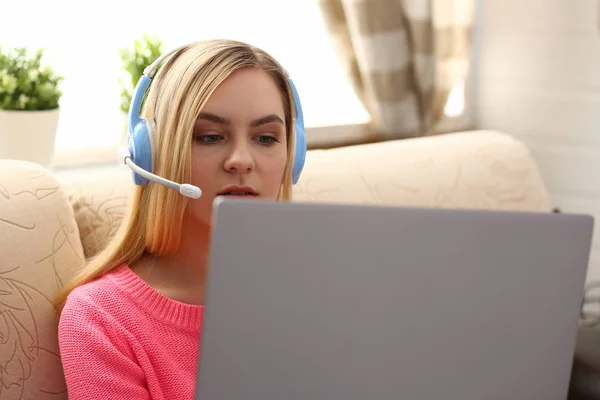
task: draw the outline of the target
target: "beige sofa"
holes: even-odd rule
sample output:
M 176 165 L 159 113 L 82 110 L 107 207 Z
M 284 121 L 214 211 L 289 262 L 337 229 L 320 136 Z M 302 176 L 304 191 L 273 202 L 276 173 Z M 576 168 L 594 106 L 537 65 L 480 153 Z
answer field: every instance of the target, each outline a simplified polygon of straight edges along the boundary
M 103 247 L 122 219 L 131 185 L 131 172 L 123 166 L 68 173 L 53 173 L 37 165 L 20 161 L 0 160 L 0 314 L 0 399 L 67 399 L 57 346 L 56 323 L 50 300 L 65 280 Z M 388 142 L 327 150 L 309 150 L 304 174 L 294 189 L 295 200 L 306 201 L 346 202 L 448 208 L 470 208 L 551 212 L 550 200 L 537 168 L 528 151 L 521 142 L 505 134 L 489 131 L 474 131 L 432 137 Z

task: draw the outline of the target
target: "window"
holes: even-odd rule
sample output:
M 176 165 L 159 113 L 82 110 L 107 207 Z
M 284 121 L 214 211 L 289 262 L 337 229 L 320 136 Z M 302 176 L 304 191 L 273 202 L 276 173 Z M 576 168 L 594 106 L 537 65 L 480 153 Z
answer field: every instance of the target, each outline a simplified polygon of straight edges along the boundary
M 241 40 L 265 49 L 281 62 L 294 78 L 302 100 L 309 144 L 326 144 L 336 140 L 357 140 L 365 136 L 364 125 L 370 118 L 357 97 L 338 59 L 316 0 L 208 0 L 186 1 L 132 0 L 113 3 L 74 2 L 63 0 L 32 0 L 25 2 L 13 1 L 3 5 L 3 15 L 7 16 L 0 25 L 1 46 L 45 47 L 47 58 L 65 78 L 62 87 L 61 111 L 56 143 L 56 166 L 117 161 L 118 147 L 126 135 L 126 119 L 120 108 L 120 92 L 119 79 L 124 73 L 120 68 L 118 49 L 129 46 L 144 33 L 159 37 L 163 42 L 163 52 L 198 39 L 227 38 Z M 445 119 L 439 126 L 444 131 L 463 128 L 469 113 L 469 96 L 465 99 L 465 84 L 460 84 L 453 90 L 445 109 Z M 23 24 L 23 16 L 27 16 L 27 23 Z
M 168 2 L 153 0 L 106 3 L 73 2 L 62 0 L 31 0 L 27 2 L 9 2 L 3 6 L 3 16 L 19 16 L 14 18 L 5 18 L 0 27 L 2 46 L 46 47 L 47 58 L 65 78 L 62 88 L 61 112 L 56 142 L 56 164 L 116 160 L 118 147 L 126 128 L 125 117 L 119 109 L 120 94 L 119 78 L 122 74 L 118 49 L 129 45 L 145 33 L 159 37 L 163 42 L 163 51 L 200 39 L 220 37 L 241 40 L 263 48 L 279 60 L 294 78 L 301 97 L 307 127 L 360 124 L 368 121 L 368 115 L 357 98 L 335 54 L 316 1 L 300 0 L 202 0 L 196 1 L 172 0 Z M 23 24 L 23 16 L 27 16 L 27 24 Z
M 463 81 L 455 84 L 449 94 L 444 110 L 444 114 L 446 117 L 453 118 L 458 117 L 464 113 L 465 107 L 465 82 Z

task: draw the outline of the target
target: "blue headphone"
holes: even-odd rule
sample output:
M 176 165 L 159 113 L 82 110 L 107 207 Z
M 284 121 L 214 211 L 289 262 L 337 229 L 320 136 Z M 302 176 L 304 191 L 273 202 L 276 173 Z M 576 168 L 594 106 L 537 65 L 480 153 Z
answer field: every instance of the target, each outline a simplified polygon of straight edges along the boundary
M 189 184 L 180 184 L 152 174 L 152 155 L 156 124 L 153 119 L 142 119 L 140 116 L 143 99 L 160 63 L 166 58 L 187 46 L 181 46 L 157 58 L 150 66 L 146 67 L 134 90 L 128 116 L 129 125 L 128 132 L 128 147 L 123 150 L 122 159 L 133 171 L 134 182 L 138 185 L 145 185 L 152 181 L 171 188 L 190 198 L 199 198 L 201 194 L 200 188 Z M 295 135 L 295 153 L 292 174 L 292 182 L 296 184 L 304 167 L 306 152 L 306 142 L 302 108 L 297 90 L 293 81 L 288 76 L 288 81 L 293 95 L 296 113 L 296 117 L 294 125 Z

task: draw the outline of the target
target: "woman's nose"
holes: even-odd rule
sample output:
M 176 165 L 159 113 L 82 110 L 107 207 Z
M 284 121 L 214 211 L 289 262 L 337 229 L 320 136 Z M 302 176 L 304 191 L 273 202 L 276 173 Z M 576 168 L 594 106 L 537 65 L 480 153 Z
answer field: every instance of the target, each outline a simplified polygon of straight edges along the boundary
M 229 172 L 240 173 L 245 173 L 249 172 L 253 170 L 255 165 L 255 161 L 248 143 L 237 143 L 233 145 L 233 146 L 225 162 L 224 166 L 225 170 Z

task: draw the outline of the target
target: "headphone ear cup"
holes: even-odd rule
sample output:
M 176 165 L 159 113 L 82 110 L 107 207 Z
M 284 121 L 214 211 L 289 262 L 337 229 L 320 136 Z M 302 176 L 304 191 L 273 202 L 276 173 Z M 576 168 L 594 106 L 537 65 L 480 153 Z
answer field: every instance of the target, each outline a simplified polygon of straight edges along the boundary
M 153 121 L 142 119 L 140 116 L 144 96 L 151 82 L 151 78 L 144 73 L 137 84 L 132 95 L 132 99 L 129 110 L 129 138 L 128 142 L 129 151 L 132 162 L 141 168 L 152 173 L 152 139 L 150 135 L 149 129 L 154 129 Z M 134 181 L 136 185 L 147 185 L 149 181 L 133 172 Z
M 305 131 L 304 124 L 300 121 L 296 121 L 295 128 L 295 154 L 294 163 L 292 171 L 292 180 L 293 184 L 297 183 L 299 179 L 305 163 L 307 144 L 306 145 Z
M 294 163 L 292 171 L 292 179 L 293 185 L 297 183 L 299 179 L 305 163 L 306 151 L 307 147 L 305 135 L 305 131 L 303 113 L 298 92 L 292 79 L 288 78 L 289 83 L 294 100 L 296 115 L 294 128 L 295 134 L 295 148 Z
M 129 142 L 129 152 L 133 162 L 141 168 L 149 172 L 152 172 L 152 139 L 151 134 L 154 135 L 155 125 L 154 120 L 148 120 L 142 119 L 130 129 Z M 147 179 L 140 176 L 133 171 L 133 174 L 134 181 L 136 185 L 145 185 L 149 183 Z

